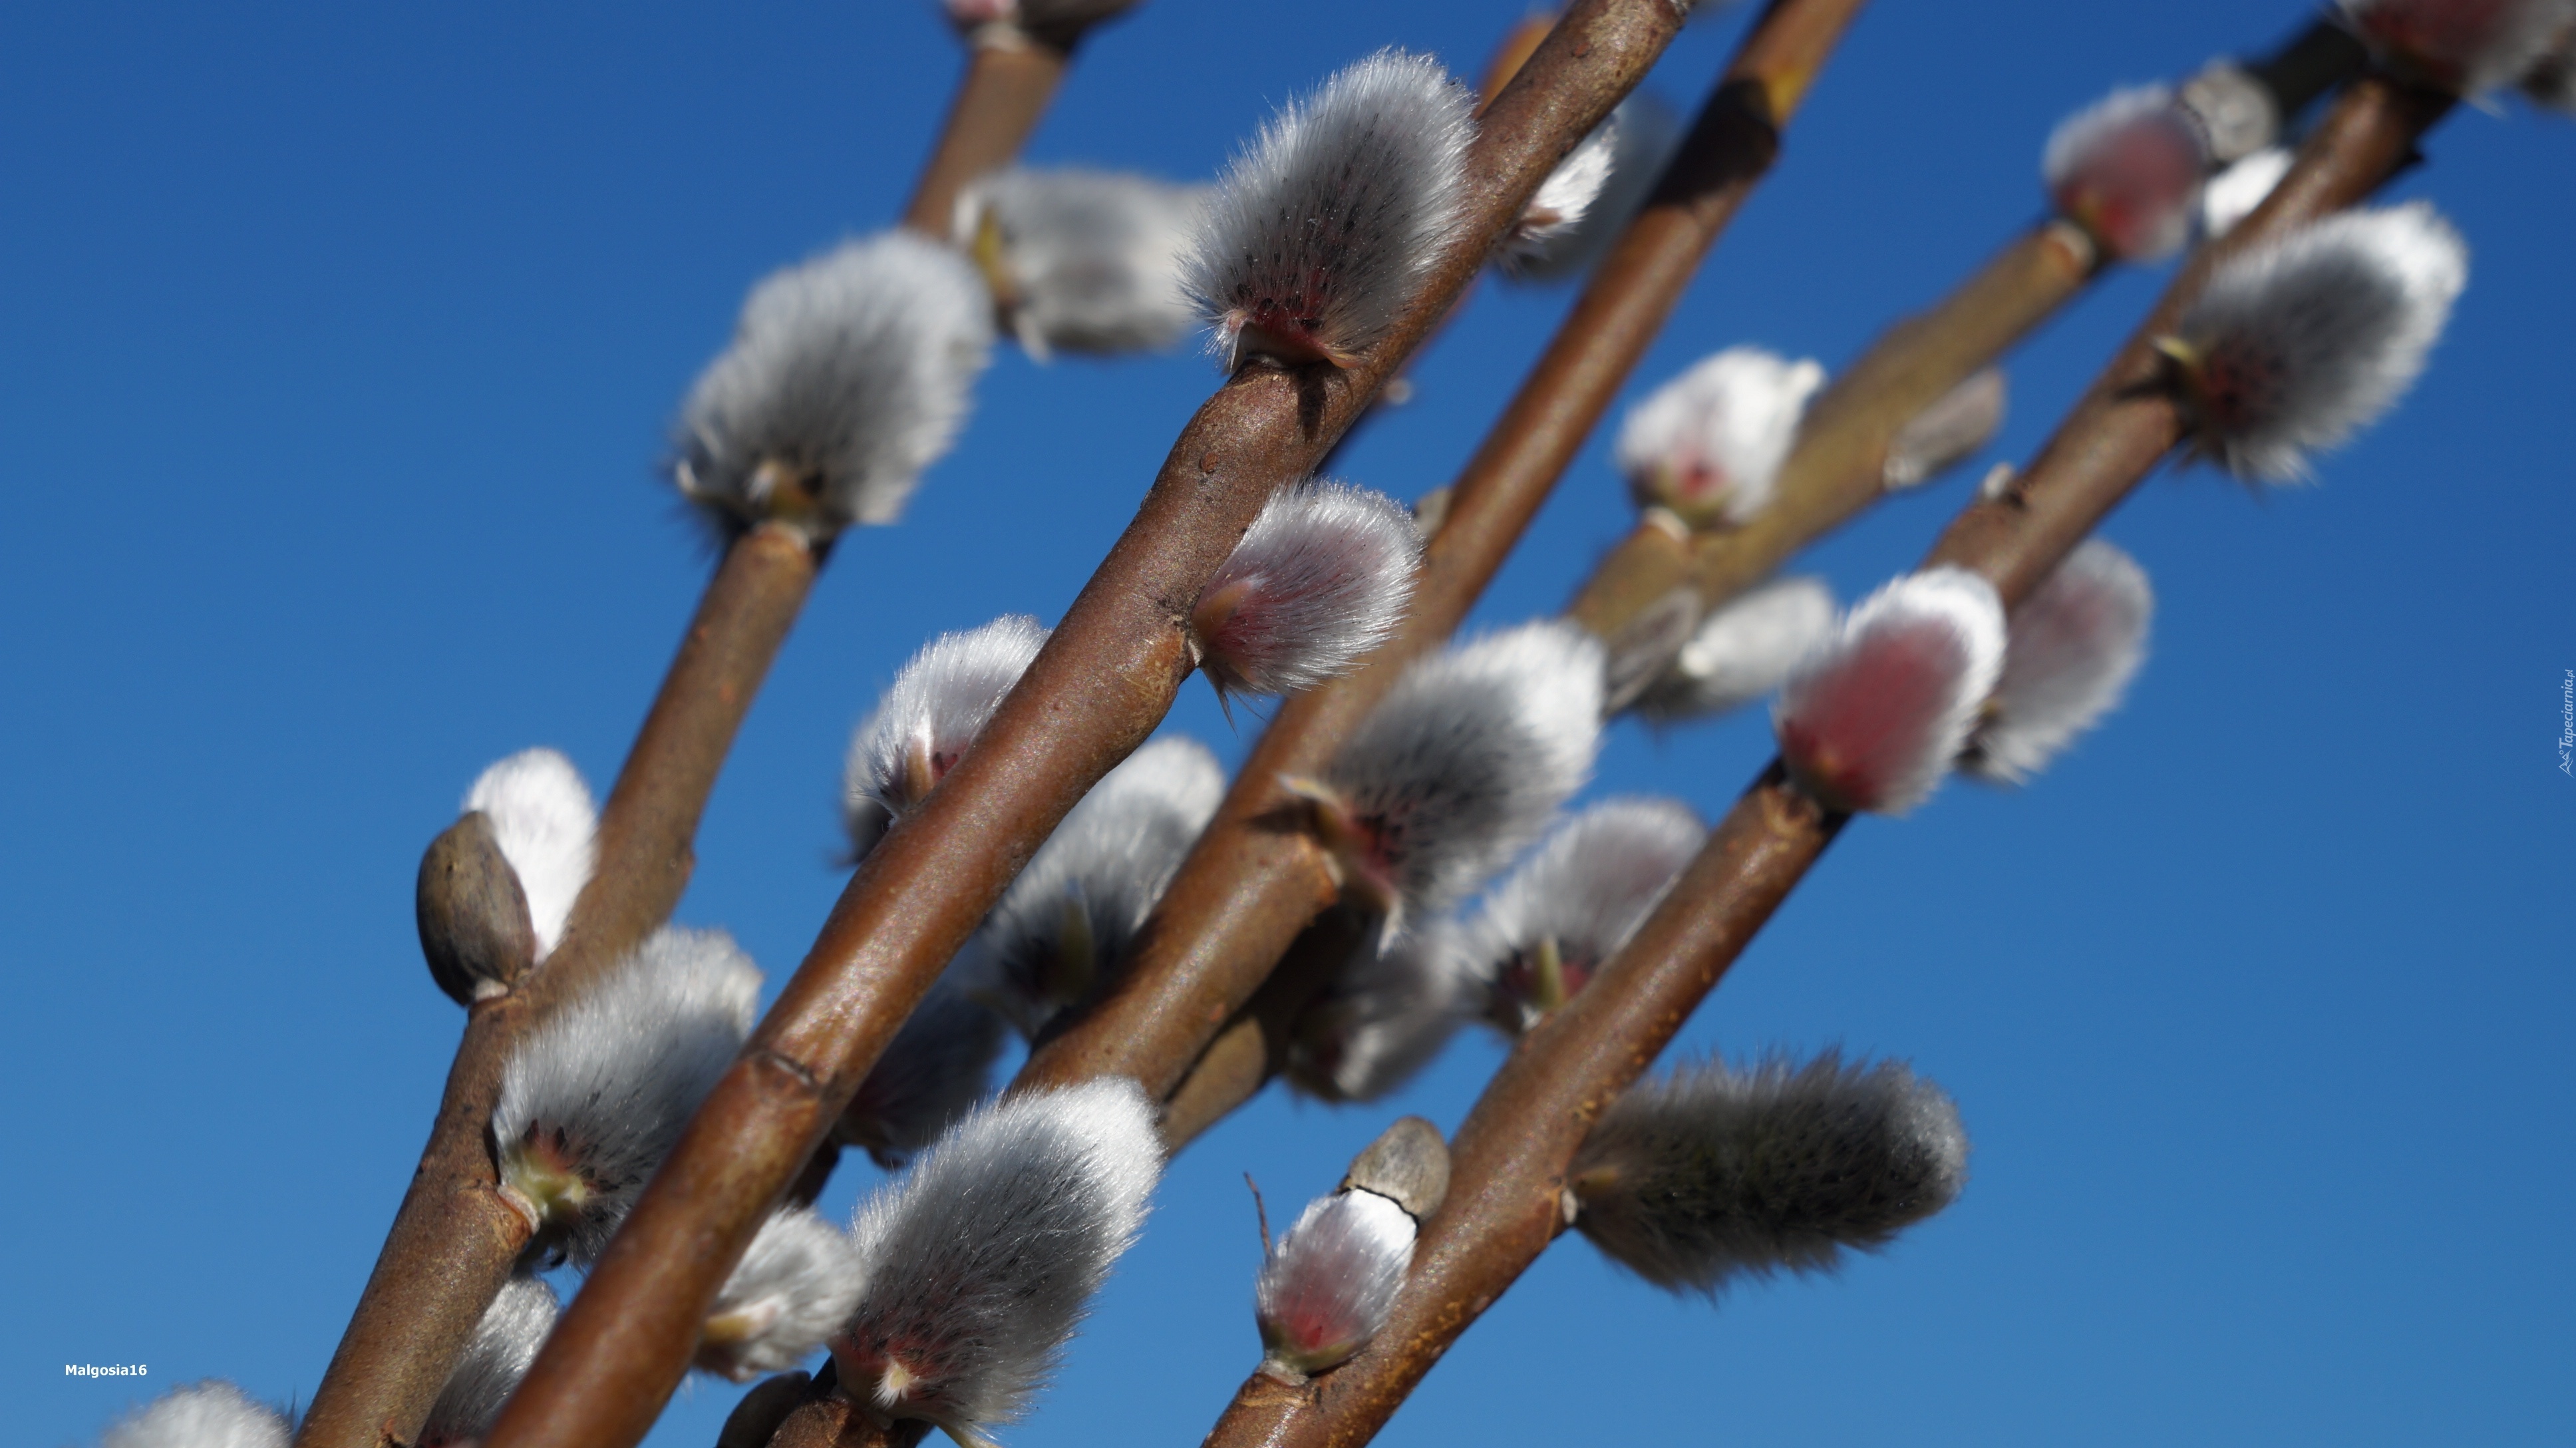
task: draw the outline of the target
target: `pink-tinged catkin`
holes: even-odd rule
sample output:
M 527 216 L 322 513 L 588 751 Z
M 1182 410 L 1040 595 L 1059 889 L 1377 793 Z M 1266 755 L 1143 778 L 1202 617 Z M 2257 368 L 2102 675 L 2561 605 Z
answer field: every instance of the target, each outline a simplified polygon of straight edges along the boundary
M 1847 616 L 1835 637 L 1804 660 L 1785 683 L 1775 710 L 1775 728 L 1784 760 L 1801 784 L 1831 809 L 1902 814 L 1928 798 L 1965 744 L 2002 665 L 2007 631 L 1999 599 L 1986 579 L 1966 570 L 1947 566 L 1898 578 L 1861 603 Z
M 1485 1018 L 1510 1036 L 1522 1033 L 1582 988 L 1635 931 L 1704 842 L 1705 828 L 1691 808 L 1674 799 L 1632 798 L 1603 801 L 1565 820 L 1491 895 L 1466 934 L 1469 967 L 1479 978 Z
M 543 1021 L 521 1041 L 505 1065 L 490 1128 L 499 1159 L 501 1196 L 530 1219 L 539 1243 L 585 1265 L 604 1247 L 634 1200 L 749 1034 L 762 976 L 726 933 L 664 926 L 603 979 Z
M 1334 862 L 1346 901 L 1383 911 L 1390 938 L 1412 922 L 1445 912 L 1531 841 L 1588 776 L 1599 744 L 1604 661 L 1598 640 L 1569 624 L 1551 619 L 1488 635 L 1416 662 L 1343 745 L 1321 779 L 1282 779 L 1312 803 L 1315 831 Z
M 1231 368 L 1256 355 L 1292 366 L 1316 362 L 1348 367 L 1381 338 L 1410 304 L 1458 224 L 1465 153 L 1474 130 L 1471 94 L 1430 58 L 1389 48 L 1347 67 L 1311 94 L 1290 103 L 1231 164 L 1219 182 L 1184 277 L 1215 330 L 1213 348 Z
M 1284 695 L 1314 686 L 1347 670 L 1393 632 L 1411 596 L 1423 541 L 1406 508 L 1384 495 L 1327 481 L 1288 489 L 1274 497 L 1200 593 L 1189 623 L 1202 668 L 1221 693 Z
M 1256 1287 L 1256 1316 L 1266 1352 L 1265 1365 L 1289 1375 L 1314 1374 L 1341 1363 L 1366 1344 L 1381 1329 L 1407 1269 L 1417 1230 L 1414 1219 L 1392 1200 L 1366 1189 L 1351 1189 L 1313 1200 L 1267 1254 Z
M 2172 253 L 2188 238 L 2211 157 L 2199 130 L 2162 84 L 2118 90 L 2060 123 L 2047 142 L 2042 167 L 2047 192 L 2059 212 L 2085 229 L 2108 255 L 2126 261 L 2150 260 Z
M 1109 1078 L 1002 1101 L 966 1117 L 919 1160 L 905 1179 L 880 1191 L 860 1208 L 850 1234 L 864 1281 L 856 1306 L 831 1344 L 843 1392 L 889 1416 L 931 1422 L 965 1443 L 984 1443 L 988 1427 L 1013 1421 L 1026 1411 L 1112 1266 L 1136 1236 L 1163 1160 L 1152 1107 L 1133 1081 Z
M 854 853 L 864 855 L 892 822 L 912 810 L 962 758 L 985 723 L 1045 643 L 1049 631 L 1027 615 L 1005 615 L 977 629 L 942 634 L 913 655 L 852 737 L 845 766 L 843 798 L 844 817 Z
M 1973 776 L 1991 783 L 2020 784 L 2038 772 L 2117 704 L 2142 662 L 2155 600 L 2145 572 L 2127 553 L 2106 541 L 2088 538 L 2009 617 L 2006 659 L 2000 679 L 1960 765 Z
M 1769 503 L 1779 470 L 1791 448 L 1808 402 L 1825 383 L 1825 370 L 1812 359 L 1792 361 L 1757 347 L 1736 346 L 1711 355 L 1654 391 L 1627 414 L 1615 444 L 1615 458 L 1639 506 L 1666 508 L 1694 526 L 1747 523 Z

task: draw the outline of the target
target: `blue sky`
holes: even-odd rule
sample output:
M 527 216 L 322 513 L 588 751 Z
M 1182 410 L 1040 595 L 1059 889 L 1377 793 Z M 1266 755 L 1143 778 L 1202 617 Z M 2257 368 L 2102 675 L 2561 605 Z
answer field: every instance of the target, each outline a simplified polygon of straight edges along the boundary
M 26 1443 L 83 1443 L 141 1393 L 216 1374 L 276 1400 L 309 1398 L 407 1179 L 459 1022 L 419 965 L 409 902 L 418 853 L 486 762 L 533 743 L 561 747 L 604 789 L 704 580 L 705 552 L 652 473 L 669 413 L 755 278 L 896 213 L 953 81 L 956 51 L 925 2 L 808 5 L 19 7 L 0 20 L 0 410 L 17 501 L 1 534 L 0 907 L 10 954 L 1 1115 L 0 1394 Z M 2454 116 L 2395 193 L 2436 199 L 2472 245 L 2472 282 L 2427 377 L 2390 420 L 2322 468 L 2322 486 L 2255 495 L 2202 470 L 2152 479 L 2105 529 L 2151 571 L 2161 598 L 2152 658 L 2124 711 L 2027 791 L 1952 789 L 1911 819 L 1857 822 L 1684 1033 L 1688 1052 L 1827 1045 L 1905 1056 L 1957 1095 L 1976 1146 L 1971 1187 L 1953 1210 L 1839 1276 L 1675 1301 L 1563 1241 L 1465 1338 L 1387 1431 L 1389 1444 L 1625 1438 L 1825 1443 L 2525 1442 L 2564 1432 L 2572 1407 L 2567 1127 L 2576 784 L 2558 770 L 2561 683 L 2576 661 L 2576 516 L 2565 458 L 2576 128 L 2515 106 Z M 1638 375 L 1642 389 L 1719 346 L 1751 341 L 1840 365 L 2037 215 L 2036 154 L 2052 120 L 2104 90 L 2270 44 L 2305 18 L 2297 4 L 1881 0 L 1854 28 L 1756 196 Z M 1058 615 L 1120 527 L 1213 372 L 1196 355 L 1039 367 L 1011 352 L 984 379 L 975 420 L 899 526 L 843 543 L 746 726 L 708 815 L 682 921 L 729 927 L 780 981 L 837 893 L 833 800 L 845 731 L 920 641 L 1012 610 Z M 1395 1101 L 1359 1111 L 1264 1098 L 1190 1151 L 1021 1446 L 1195 1440 L 1253 1362 L 1251 1170 L 1277 1206 L 1329 1188 L 1350 1153 L 1406 1109 L 1454 1127 L 1498 1056 L 1473 1038 Z M 1387 42 L 1478 69 L 1517 5 L 1309 0 L 1288 12 L 1151 0 L 1082 54 L 1032 154 L 1200 178 L 1283 97 Z M 1348 450 L 1350 477 L 1406 497 L 1448 480 L 1553 326 L 1567 293 L 1486 286 L 1418 369 L 1420 396 Z M 2162 284 L 2116 275 L 2018 354 L 2000 459 L 2026 460 Z M 1477 614 L 1495 624 L 1554 610 L 1629 517 L 1596 439 Z M 1752 715 L 1658 737 L 1620 725 L 1590 793 L 1669 792 L 1714 816 L 1769 754 Z M 1872 513 L 1801 561 L 1851 597 L 1916 560 L 1968 486 L 1959 476 Z M 1687 108 L 1723 63 L 1740 15 L 1686 33 L 1647 86 Z M 653 1442 L 706 1444 L 734 1391 L 687 1389 Z M 1194 683 L 1170 722 L 1237 758 L 1244 742 Z M 149 1380 L 63 1378 L 81 1363 L 146 1362 Z M 853 1160 L 829 1198 L 842 1208 L 876 1173 Z

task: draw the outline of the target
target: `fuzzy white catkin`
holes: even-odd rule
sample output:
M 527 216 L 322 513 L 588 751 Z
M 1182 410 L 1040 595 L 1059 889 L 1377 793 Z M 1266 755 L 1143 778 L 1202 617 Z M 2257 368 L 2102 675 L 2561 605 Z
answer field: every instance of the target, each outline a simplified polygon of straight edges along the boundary
M 1567 279 L 1589 268 L 1636 214 L 1679 143 L 1680 122 L 1669 106 L 1642 91 L 1622 102 L 1583 145 L 1588 146 L 1606 133 L 1612 137 L 1606 176 L 1598 194 L 1572 223 L 1551 228 L 1545 236 L 1517 233 L 1504 269 L 1507 276 L 1524 282 L 1543 283 Z M 1551 177 L 1551 181 L 1585 149 L 1579 146 Z
M 558 1316 L 558 1302 L 553 1288 L 537 1277 L 516 1274 L 506 1282 L 484 1314 L 428 1414 L 415 1448 L 463 1448 L 485 1437 L 507 1399 L 523 1379 Z
M 1588 135 L 1548 174 L 1503 242 L 1503 264 L 1509 269 L 1528 259 L 1542 257 L 1582 227 L 1591 209 L 1598 203 L 1616 165 L 1619 152 L 1618 116 L 1615 112 Z
M 1893 579 L 1850 612 L 1834 635 L 1805 657 L 1783 685 L 1773 713 L 1784 761 L 1805 786 L 1831 807 L 1902 815 L 1930 796 L 1967 742 L 1980 708 L 2000 672 L 2006 644 L 2005 620 L 1997 594 L 1984 577 L 1946 566 Z
M 702 373 L 684 404 L 675 431 L 675 476 L 684 494 L 735 524 L 798 514 L 790 502 L 775 495 L 775 467 L 813 479 L 820 513 L 806 525 L 822 537 L 850 523 L 879 524 L 896 520 L 924 468 L 947 451 L 967 411 L 973 382 L 986 363 L 992 333 L 991 303 L 971 264 L 932 240 L 899 229 L 852 242 L 765 279 L 746 300 L 733 344 Z
M 1637 703 L 1638 712 L 1655 723 L 1669 725 L 1709 717 L 1751 703 L 1777 688 L 1796 664 L 1834 630 L 1838 609 L 1830 588 L 1820 578 L 1794 577 L 1769 581 L 1737 597 L 1710 614 Z
M 2391 406 L 2420 373 L 2467 279 L 2467 252 L 2457 232 L 2426 202 L 2334 215 L 2234 257 L 2219 267 L 2177 324 L 2176 335 L 2188 352 L 2186 386 L 2195 404 L 2199 449 L 2248 481 L 2297 481 L 2310 476 L 2310 455 L 2345 441 Z
M 807 1207 L 782 1207 L 771 1212 L 711 1305 L 696 1354 L 695 1367 L 738 1382 L 791 1368 L 818 1352 L 847 1318 L 862 1288 L 861 1268 L 849 1238 Z
M 1343 745 L 1325 774 L 1339 828 L 1357 837 L 1356 857 L 1343 862 L 1362 888 L 1385 892 L 1391 931 L 1410 918 L 1440 914 L 1498 870 L 1541 832 L 1557 808 L 1588 778 L 1599 743 L 1604 657 L 1599 641 L 1569 623 L 1547 620 L 1487 635 L 1414 664 Z
M 1827 379 L 1823 367 L 1811 359 L 1794 362 L 1758 347 L 1740 346 L 1719 351 L 1656 390 L 1627 413 L 1615 444 L 1615 459 L 1640 506 L 1665 506 L 1694 522 L 1748 523 L 1769 502 L 1779 468 L 1789 453 L 1806 406 Z
M 1212 348 L 1234 365 L 1247 353 L 1268 353 L 1293 363 L 1319 359 L 1344 364 L 1379 340 L 1410 304 L 1459 225 L 1464 157 L 1473 132 L 1472 96 L 1429 57 L 1389 48 L 1347 67 L 1309 95 L 1290 102 L 1226 168 L 1185 268 L 1186 283 L 1216 331 Z
M 761 975 L 726 933 L 665 926 L 648 939 L 629 959 L 549 1018 L 519 1044 L 505 1067 L 490 1129 L 502 1155 L 503 1186 L 541 1217 L 541 1229 L 579 1263 L 595 1256 L 750 1032 Z
M 1206 206 L 1207 188 L 1175 186 L 1135 175 L 1080 169 L 1013 166 L 988 174 L 961 191 L 952 238 L 984 270 L 1006 324 L 1029 354 L 1043 361 L 1055 349 L 1102 355 L 1171 347 L 1190 329 L 1197 312 L 1181 280 L 1182 262 Z
M 1153 1107 L 1133 1081 L 1108 1077 L 1061 1090 L 1015 1096 L 968 1116 L 915 1164 L 907 1178 L 880 1191 L 860 1207 L 851 1233 L 866 1285 L 833 1347 L 843 1389 L 896 1417 L 931 1421 L 967 1443 L 1023 1415 L 1108 1272 L 1136 1235 L 1163 1162 Z
M 1960 764 L 1969 774 L 1989 782 L 2019 784 L 2035 774 L 2117 704 L 2144 660 L 2146 639 L 2153 611 L 2153 593 L 2144 570 L 2127 553 L 2106 541 L 2090 538 L 2078 546 L 2009 617 L 2006 662 L 1986 712 Z
M 1061 1009 L 1122 968 L 1138 930 L 1221 801 L 1225 791 L 1224 773 L 1207 747 L 1183 736 L 1152 740 L 1107 774 L 1067 815 L 994 907 L 970 948 L 984 973 L 974 984 L 1025 1034 L 1033 1036 Z
M 2348 23 L 2383 56 L 2402 69 L 2438 83 L 2467 98 L 2521 80 L 2576 23 L 2576 0 L 2337 0 Z
M 461 809 L 484 813 L 501 852 L 517 876 L 530 913 L 536 944 L 535 960 L 543 961 L 559 942 L 573 904 L 595 870 L 597 817 L 591 794 L 575 767 L 559 752 L 538 747 L 510 756 L 487 768 L 468 791 Z
M 2171 254 L 2188 239 L 2210 158 L 2197 127 L 2176 108 L 2171 90 L 2161 84 L 2119 89 L 2065 119 L 2053 130 L 2043 153 L 2042 177 L 2054 203 L 2116 258 L 2146 262 Z
M 1291 1088 L 1331 1103 L 1379 1100 L 1408 1082 L 1436 1057 L 1476 1008 L 1478 982 L 1471 977 L 1457 926 L 1445 918 L 1422 921 L 1393 940 L 1378 937 L 1364 940 L 1295 1023 L 1283 1072 Z
M 1314 1199 L 1266 1256 L 1254 1293 L 1256 1316 L 1270 1361 L 1296 1372 L 1314 1373 L 1344 1361 L 1382 1328 L 1409 1264 L 1417 1230 L 1414 1220 L 1392 1200 L 1361 1188 Z
M 2199 225 L 2204 239 L 2221 239 L 2266 200 L 2290 168 L 2295 154 L 2283 146 L 2268 146 L 2241 159 L 2211 179 L 2203 190 Z
M 1193 639 L 1202 652 L 1201 666 L 1221 691 L 1285 696 L 1343 673 L 1392 634 L 1411 598 L 1423 543 L 1408 509 L 1383 494 L 1331 482 L 1314 482 L 1278 492 L 1203 588 L 1192 616 Z
M 1601 802 L 1562 822 L 1493 893 L 1467 929 L 1466 955 L 1483 988 L 1485 1014 L 1498 1028 L 1515 1035 L 1535 1024 L 1544 1008 L 1533 1000 L 1533 958 L 1542 941 L 1552 942 L 1560 958 L 1568 993 L 1578 989 L 1628 941 L 1702 845 L 1707 830 L 1689 806 L 1669 799 L 1625 798 Z
M 253 1400 L 228 1381 L 208 1380 L 178 1389 L 139 1408 L 112 1425 L 101 1438 L 101 1448 L 286 1448 L 291 1432 L 286 1418 L 274 1409 Z
M 1899 1062 L 1845 1064 L 1829 1050 L 1801 1067 L 1775 1056 L 1746 1071 L 1713 1061 L 1634 1086 L 1607 1110 L 1588 1136 L 1568 1175 L 1580 1206 L 1575 1225 L 1611 1258 L 1658 1286 L 1715 1293 L 1736 1276 L 1833 1270 L 1846 1250 L 1877 1250 L 1904 1228 L 1945 1208 L 1964 1186 L 1968 1143 L 1952 1100 Z
M 1005 615 L 977 629 L 942 634 L 914 654 L 853 734 L 844 771 L 843 811 L 855 853 L 865 854 L 890 822 L 919 804 L 915 777 L 926 774 L 931 783 L 961 760 L 974 738 L 1041 649 L 1050 631 L 1026 615 Z

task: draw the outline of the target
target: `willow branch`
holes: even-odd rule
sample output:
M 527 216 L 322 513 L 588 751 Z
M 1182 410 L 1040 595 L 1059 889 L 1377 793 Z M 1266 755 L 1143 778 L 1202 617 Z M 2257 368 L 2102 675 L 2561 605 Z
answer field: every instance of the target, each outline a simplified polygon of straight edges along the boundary
M 1706 847 L 1631 941 L 1584 990 L 1522 1038 L 1456 1135 L 1450 1195 L 1424 1228 L 1408 1281 L 1385 1327 L 1358 1356 L 1303 1388 L 1288 1389 L 1257 1374 L 1246 1383 L 1207 1440 L 1208 1448 L 1347 1448 L 1370 1438 L 1452 1343 L 1564 1229 L 1563 1178 L 1592 1121 L 1647 1068 L 1846 822 L 1796 789 L 1776 759 L 1719 824 Z M 1926 563 L 1968 566 L 1990 578 L 2007 607 L 2020 600 L 2185 437 L 2185 421 L 2166 385 L 2153 347 L 2223 259 L 2363 198 L 2412 159 L 2415 139 L 2453 104 L 2450 98 L 2371 77 L 2352 86 L 2267 203 L 2220 244 L 2203 249 L 2013 487 L 1967 508 L 1936 544 Z
M 1157 725 L 1193 665 L 1184 627 L 1191 602 L 1276 489 L 1306 473 L 1474 274 L 1550 170 L 1634 85 L 1678 29 L 1682 13 L 1667 0 L 1586 0 L 1570 12 L 1488 113 L 1467 159 L 1463 225 L 1399 326 L 1353 369 L 1245 367 L 1218 392 L 1182 432 L 1133 521 L 954 772 L 868 854 L 785 991 L 694 1119 L 563 1316 L 486 1442 L 488 1448 L 623 1448 L 640 1440 L 685 1372 L 706 1308 L 767 1211 L 845 1106 L 906 1016 L 1064 813 Z
M 1750 33 L 1647 202 L 1609 252 L 1534 368 L 1452 487 L 1446 518 L 1429 541 L 1408 616 L 1397 634 L 1356 672 L 1287 700 L 1239 772 L 1229 795 L 1158 904 L 1133 960 L 1105 999 L 1035 1052 L 1016 1085 L 1027 1090 L 1110 1074 L 1134 1077 L 1158 1097 L 1169 1096 L 1223 1024 L 1246 1004 L 1309 921 L 1338 898 L 1325 855 L 1310 835 L 1275 824 L 1289 799 L 1277 783 L 1281 774 L 1317 774 L 1413 660 L 1440 647 L 1472 607 L 1667 318 L 1702 260 L 1777 155 L 1779 126 L 1792 112 L 1862 0 L 1779 0 Z
M 501 1200 L 486 1131 L 505 1062 L 519 1038 L 553 1006 L 576 995 L 668 918 L 691 874 L 694 831 L 738 726 L 809 592 L 820 558 L 782 528 L 747 532 L 728 548 L 600 814 L 596 872 L 575 903 L 561 941 L 543 964 L 511 992 L 473 1005 L 423 1156 L 361 1298 L 297 1435 L 299 1448 L 375 1448 L 382 1436 L 411 1441 L 464 1345 L 529 1238 L 528 1222 Z
M 1093 12 L 1051 25 L 998 22 L 978 27 L 967 36 L 967 66 L 939 135 L 905 211 L 902 225 L 944 241 L 950 236 L 957 194 L 977 178 L 1013 162 L 1045 113 L 1067 69 L 1074 47 L 1091 26 L 1126 9 L 1127 5 L 1072 7 Z

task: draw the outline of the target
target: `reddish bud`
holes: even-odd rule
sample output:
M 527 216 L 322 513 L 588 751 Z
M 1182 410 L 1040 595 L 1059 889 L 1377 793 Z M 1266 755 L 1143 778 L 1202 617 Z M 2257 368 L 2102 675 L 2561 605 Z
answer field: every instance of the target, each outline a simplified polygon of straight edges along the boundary
M 1191 634 L 1203 668 L 1220 693 L 1286 694 L 1309 688 L 1347 670 L 1392 633 L 1412 592 L 1423 539 L 1405 508 L 1381 494 L 1327 482 L 1298 486 L 1276 495 L 1204 587 L 1190 617 Z
M 1835 638 L 1807 658 L 1786 682 L 1775 710 L 1775 727 L 1784 760 L 1797 779 L 1822 802 L 1838 810 L 1901 814 L 1928 798 L 1968 739 L 1980 705 L 1998 677 L 2005 648 L 2005 623 L 1999 600 L 1987 580 L 1962 568 L 1944 567 L 1895 579 L 1848 614 Z
M 2170 90 L 2157 85 L 2118 90 L 2060 123 L 2051 136 L 2043 157 L 2043 177 L 2053 205 L 2065 216 L 2084 228 L 2109 256 L 2128 261 L 2151 260 L 2171 253 L 2187 239 L 2210 158 L 2199 128 L 2174 104 Z
M 1415 1221 L 1396 1202 L 1370 1191 L 1354 1189 L 1314 1200 L 1268 1253 L 1256 1289 L 1256 1314 L 1267 1353 L 1265 1367 L 1288 1377 L 1320 1372 L 1349 1358 L 1381 1329 L 1407 1269 L 1416 1233 Z

